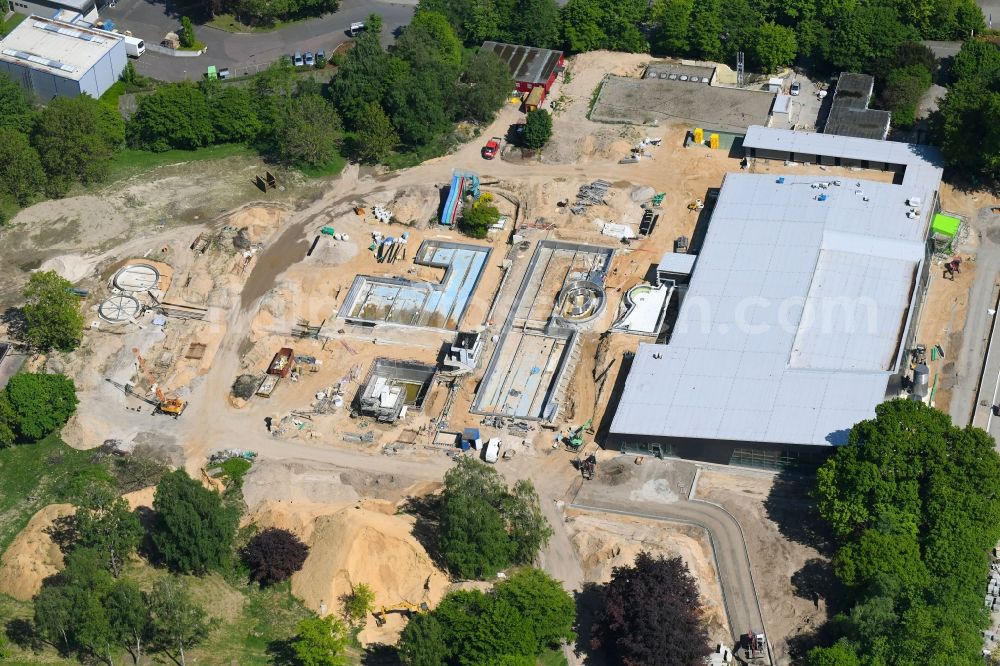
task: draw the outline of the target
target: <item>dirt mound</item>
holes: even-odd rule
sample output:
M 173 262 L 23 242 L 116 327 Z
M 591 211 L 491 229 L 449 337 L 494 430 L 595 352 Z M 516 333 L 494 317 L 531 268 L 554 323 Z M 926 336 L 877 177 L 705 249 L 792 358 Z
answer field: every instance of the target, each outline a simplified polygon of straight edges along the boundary
M 317 518 L 311 540 L 311 550 L 303 569 L 292 578 L 292 591 L 313 611 L 339 613 L 342 607 L 341 597 L 350 593 L 353 584 L 365 583 L 374 590 L 376 607 L 404 602 L 415 604 L 426 602 L 432 607 L 441 599 L 448 585 L 445 575 L 435 568 L 425 550 L 412 535 L 413 518 L 407 516 L 386 514 L 371 502 L 345 508 L 334 514 Z M 394 643 L 406 622 L 398 615 L 392 613 L 384 627 L 376 627 L 371 618 L 359 637 L 362 642 Z
M 122 497 L 127 501 L 130 508 L 133 511 L 140 507 L 151 508 L 155 495 L 156 486 L 149 486 L 139 490 L 127 493 Z
M 23 601 L 29 600 L 41 589 L 42 581 L 47 577 L 59 572 L 63 566 L 63 557 L 59 548 L 52 540 L 47 531 L 57 519 L 74 514 L 74 507 L 70 504 L 53 504 L 45 507 L 35 514 L 24 529 L 19 533 L 0 559 L 0 592 Z

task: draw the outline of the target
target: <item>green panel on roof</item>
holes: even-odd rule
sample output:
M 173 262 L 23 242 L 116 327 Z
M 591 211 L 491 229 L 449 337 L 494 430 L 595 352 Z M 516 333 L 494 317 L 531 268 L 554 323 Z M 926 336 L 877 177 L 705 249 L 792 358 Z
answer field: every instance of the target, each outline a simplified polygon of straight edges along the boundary
M 941 233 L 953 238 L 957 233 L 961 223 L 961 219 L 948 215 L 939 213 L 934 216 L 932 224 L 932 231 L 936 233 Z

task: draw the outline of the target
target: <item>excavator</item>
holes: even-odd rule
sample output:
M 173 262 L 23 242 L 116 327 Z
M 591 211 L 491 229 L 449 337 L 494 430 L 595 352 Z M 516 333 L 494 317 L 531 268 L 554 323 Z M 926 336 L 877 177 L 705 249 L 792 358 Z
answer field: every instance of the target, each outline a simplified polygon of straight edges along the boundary
M 378 610 L 372 612 L 377 626 L 382 627 L 386 622 L 386 616 L 390 613 L 399 613 L 407 615 L 408 617 L 415 613 L 425 613 L 429 611 L 429 605 L 425 602 L 421 602 L 418 606 L 405 601 L 389 606 L 383 606 Z
M 133 385 L 120 383 L 109 378 L 105 378 L 107 382 L 115 386 L 127 394 L 132 396 L 150 405 L 154 408 L 154 413 L 158 413 L 171 416 L 175 418 L 179 417 L 186 408 L 187 402 L 177 398 L 167 398 L 157 386 L 155 392 L 156 396 L 155 400 L 147 397 L 134 389 Z
M 567 445 L 573 450 L 579 450 L 584 442 L 584 433 L 590 428 L 593 419 L 588 419 L 584 424 L 572 432 L 567 441 Z

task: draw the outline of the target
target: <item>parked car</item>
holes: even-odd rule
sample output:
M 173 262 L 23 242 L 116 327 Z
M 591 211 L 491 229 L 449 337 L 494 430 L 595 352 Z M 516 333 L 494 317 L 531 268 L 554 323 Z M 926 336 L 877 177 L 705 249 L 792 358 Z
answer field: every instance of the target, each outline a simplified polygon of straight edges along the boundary
M 301 52 L 295 52 L 292 59 L 294 67 L 298 67 L 303 65 L 303 57 Z
M 321 68 L 325 66 L 327 61 L 326 60 L 325 50 L 318 50 L 316 53 L 316 67 Z
M 494 159 L 500 147 L 501 141 L 501 137 L 492 137 L 485 145 L 482 149 L 481 153 L 483 158 L 489 160 Z
M 306 52 L 304 55 L 304 62 L 306 66 L 313 67 L 315 64 L 315 58 L 313 52 Z
M 348 31 L 349 36 L 354 37 L 366 29 L 366 24 L 363 22 L 353 22 Z
M 793 96 L 799 96 L 801 88 L 801 84 L 797 81 L 796 81 L 791 84 L 790 89 L 790 94 Z

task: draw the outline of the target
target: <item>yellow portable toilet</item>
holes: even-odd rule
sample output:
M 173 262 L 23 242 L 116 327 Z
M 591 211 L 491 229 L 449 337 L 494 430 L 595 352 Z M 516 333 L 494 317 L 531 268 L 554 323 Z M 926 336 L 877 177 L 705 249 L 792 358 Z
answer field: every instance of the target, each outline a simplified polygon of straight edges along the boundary
M 694 129 L 694 142 L 699 145 L 704 143 L 704 133 L 703 129 L 699 127 Z
M 716 133 L 711 133 L 709 139 L 709 145 L 711 149 L 719 149 L 719 135 Z

